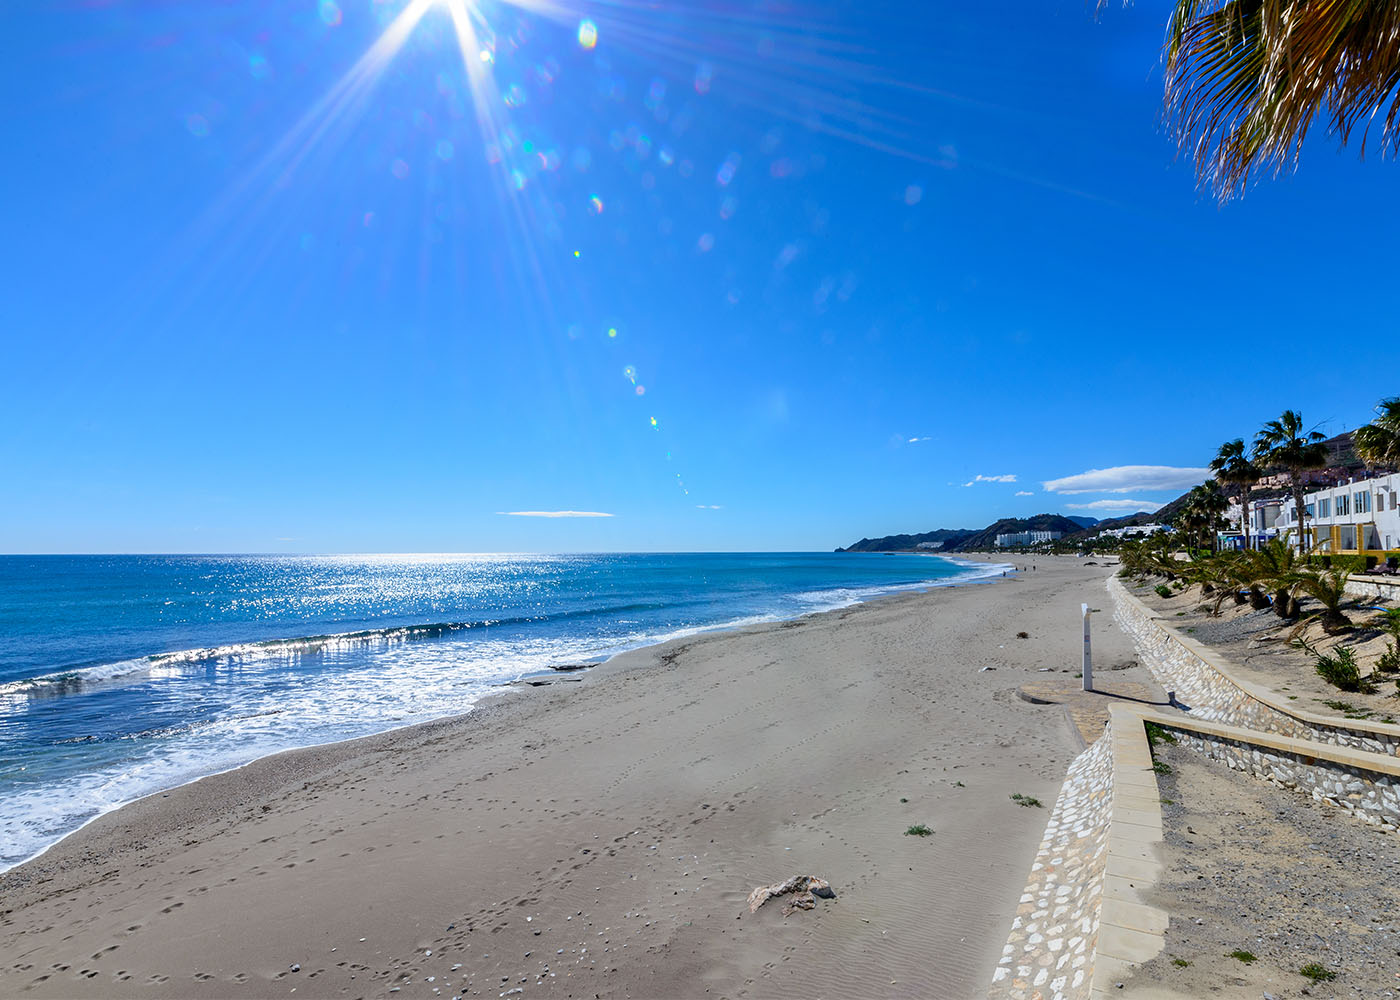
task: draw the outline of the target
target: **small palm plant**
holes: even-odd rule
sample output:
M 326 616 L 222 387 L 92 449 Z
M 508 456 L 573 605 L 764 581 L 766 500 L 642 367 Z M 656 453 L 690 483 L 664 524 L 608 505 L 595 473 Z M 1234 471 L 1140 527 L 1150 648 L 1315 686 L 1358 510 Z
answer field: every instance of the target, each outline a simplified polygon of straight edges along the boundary
M 1297 577 L 1297 584 L 1302 591 L 1322 605 L 1322 609 L 1310 616 L 1304 621 L 1318 620 L 1329 634 L 1336 634 L 1351 627 L 1352 622 L 1342 609 L 1347 600 L 1345 588 L 1348 578 L 1348 572 L 1335 568 L 1318 572 L 1300 572 Z
M 1296 597 L 1299 581 L 1298 576 L 1303 567 L 1303 561 L 1291 544 L 1287 532 L 1283 537 L 1270 539 L 1264 546 L 1248 554 L 1255 583 L 1252 591 L 1264 585 L 1273 591 L 1273 606 L 1276 613 L 1281 619 L 1290 620 L 1298 616 L 1298 603 Z

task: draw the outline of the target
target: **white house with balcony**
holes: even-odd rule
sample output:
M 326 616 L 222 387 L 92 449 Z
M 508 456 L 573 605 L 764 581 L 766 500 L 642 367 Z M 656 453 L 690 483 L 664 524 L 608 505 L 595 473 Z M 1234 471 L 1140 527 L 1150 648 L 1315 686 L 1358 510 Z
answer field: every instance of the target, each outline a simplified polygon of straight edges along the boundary
M 1400 472 L 1370 479 L 1352 480 L 1305 494 L 1305 525 L 1302 534 L 1307 546 L 1323 553 L 1381 555 L 1400 549 Z M 1277 525 L 1279 531 L 1290 531 L 1296 540 L 1299 536 L 1295 504 L 1287 502 Z

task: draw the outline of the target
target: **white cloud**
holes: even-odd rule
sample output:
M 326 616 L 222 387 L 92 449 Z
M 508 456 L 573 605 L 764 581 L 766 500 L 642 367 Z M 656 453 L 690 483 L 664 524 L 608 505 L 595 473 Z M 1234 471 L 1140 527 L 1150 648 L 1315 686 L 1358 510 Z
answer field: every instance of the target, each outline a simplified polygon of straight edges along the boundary
M 970 487 L 978 483 L 1015 483 L 1017 480 L 1017 474 L 1009 474 L 986 476 L 979 474 L 961 486 Z
M 1083 473 L 1043 482 L 1045 491 L 1066 494 L 1095 492 L 1116 493 L 1156 490 L 1184 490 L 1202 482 L 1213 475 L 1209 469 L 1138 465 L 1131 465 L 1100 469 L 1092 469 Z
M 615 516 L 611 513 L 584 511 L 561 510 L 559 511 L 517 511 L 511 512 L 497 511 L 498 515 L 521 517 L 558 518 L 609 518 Z
M 907 443 L 911 444 L 916 443 L 925 442 L 933 440 L 933 437 L 929 436 L 915 436 L 907 439 Z
M 1015 496 L 1019 497 L 1026 496 L 1032 496 L 1034 491 L 1027 491 L 1023 490 L 1015 492 Z
M 1127 499 L 1104 499 L 1082 504 L 1065 504 L 1068 509 L 1121 512 L 1154 512 L 1163 506 L 1161 502 Z
M 721 505 L 712 505 L 698 504 L 694 506 L 698 509 L 713 510 L 718 510 L 723 509 Z

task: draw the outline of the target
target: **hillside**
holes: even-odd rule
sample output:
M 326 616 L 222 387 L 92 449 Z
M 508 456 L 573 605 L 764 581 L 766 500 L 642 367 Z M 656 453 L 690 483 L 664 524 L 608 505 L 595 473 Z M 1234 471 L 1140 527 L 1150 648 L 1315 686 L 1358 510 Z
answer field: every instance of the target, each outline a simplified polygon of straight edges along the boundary
M 1003 533 L 1013 533 L 1027 531 L 1055 531 L 1067 536 L 1087 530 L 1076 522 L 1058 514 L 1044 513 L 1025 518 L 1002 518 L 986 528 L 963 539 L 955 545 L 957 550 L 994 549 L 996 536 Z
M 963 539 L 976 533 L 974 529 L 938 529 L 933 531 L 917 534 L 899 534 L 872 539 L 864 538 L 844 548 L 837 548 L 835 552 L 881 552 L 914 550 L 922 543 L 941 543 L 941 552 L 950 550 Z

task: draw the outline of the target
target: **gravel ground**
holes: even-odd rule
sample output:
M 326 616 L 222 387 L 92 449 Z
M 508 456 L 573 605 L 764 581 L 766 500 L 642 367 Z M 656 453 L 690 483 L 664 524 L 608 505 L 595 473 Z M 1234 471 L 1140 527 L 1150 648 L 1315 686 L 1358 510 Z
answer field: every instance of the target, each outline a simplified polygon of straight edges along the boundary
M 1371 827 L 1335 808 L 1236 771 L 1181 746 L 1159 745 L 1155 756 L 1173 769 L 1158 779 L 1163 802 L 1165 871 L 1158 885 L 1147 893 L 1148 900 L 1170 914 L 1164 953 L 1142 967 L 1127 985 L 1125 996 L 1158 997 L 1400 997 L 1400 837 Z M 1312 962 L 1337 975 L 1331 981 L 1312 982 L 1298 971 Z M 1249 964 L 1230 955 L 1239 949 L 1257 957 Z

